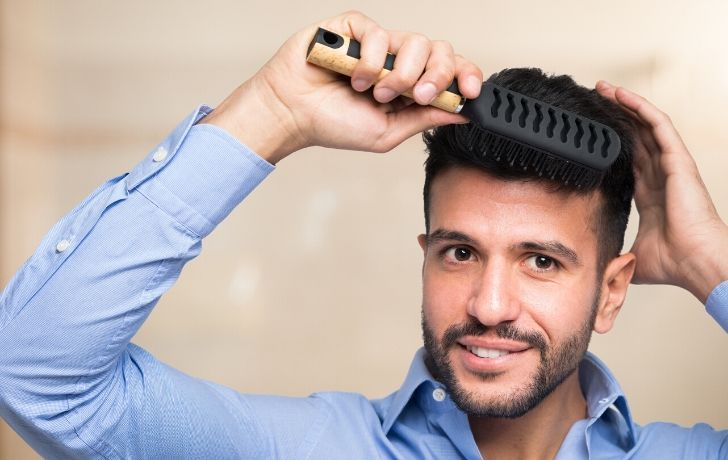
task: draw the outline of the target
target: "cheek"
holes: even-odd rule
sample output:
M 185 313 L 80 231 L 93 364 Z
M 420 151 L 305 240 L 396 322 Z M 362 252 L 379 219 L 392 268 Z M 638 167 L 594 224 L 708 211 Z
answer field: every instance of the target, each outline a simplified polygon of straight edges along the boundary
M 423 275 L 423 308 L 431 326 L 436 327 L 436 323 L 444 323 L 444 328 L 454 323 L 464 321 L 467 317 L 467 302 L 470 297 L 472 281 L 465 277 L 451 274 L 435 273 L 426 269 Z
M 558 341 L 562 338 L 573 335 L 575 331 L 580 330 L 585 322 L 590 316 L 593 302 L 594 290 L 594 285 L 583 280 L 566 285 L 554 284 L 550 285 L 538 284 L 525 284 L 520 290 L 520 297 L 523 308 L 527 310 L 530 317 L 548 336 L 551 341 Z

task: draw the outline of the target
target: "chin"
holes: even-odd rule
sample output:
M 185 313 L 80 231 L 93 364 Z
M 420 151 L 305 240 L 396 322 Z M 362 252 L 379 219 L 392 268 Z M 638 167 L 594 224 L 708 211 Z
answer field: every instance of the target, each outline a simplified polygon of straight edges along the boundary
M 459 377 L 460 371 L 454 374 L 455 379 L 445 383 L 451 397 L 458 407 L 470 416 L 494 418 L 517 418 L 523 416 L 536 407 L 568 378 L 577 369 L 575 368 L 569 372 L 564 372 L 557 380 L 549 379 L 537 369 L 525 377 L 517 378 L 508 372 L 501 374 L 474 375 L 466 371 L 463 376 Z
M 469 415 L 480 417 L 507 418 L 516 418 L 524 415 L 539 404 L 550 392 L 543 392 L 536 382 L 535 372 L 524 378 L 516 378 L 513 372 L 477 374 L 466 372 L 461 375 L 459 371 L 455 377 L 456 381 L 447 383 L 449 394 L 458 407 Z

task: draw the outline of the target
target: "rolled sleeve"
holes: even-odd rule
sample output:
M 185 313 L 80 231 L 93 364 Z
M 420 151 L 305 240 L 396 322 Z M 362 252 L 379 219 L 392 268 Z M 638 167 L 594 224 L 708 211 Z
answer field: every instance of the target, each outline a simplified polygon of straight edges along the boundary
M 721 326 L 728 333 L 728 280 L 726 280 L 713 289 L 706 302 L 706 310 Z

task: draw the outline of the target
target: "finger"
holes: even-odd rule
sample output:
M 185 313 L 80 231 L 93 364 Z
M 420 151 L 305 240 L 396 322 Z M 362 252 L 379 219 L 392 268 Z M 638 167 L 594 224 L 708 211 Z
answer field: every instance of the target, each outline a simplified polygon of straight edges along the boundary
M 659 152 L 659 147 L 654 137 L 652 126 L 645 120 L 636 111 L 620 102 L 617 97 L 617 87 L 603 80 L 599 80 L 595 87 L 599 94 L 617 104 L 627 113 L 633 117 L 636 122 L 636 132 L 635 140 L 637 144 L 635 147 L 635 156 L 637 161 L 641 160 L 644 155 L 655 154 Z
M 596 83 L 595 88 L 600 95 L 606 98 L 616 104 L 620 106 L 620 108 L 630 115 L 636 121 L 641 125 L 645 124 L 644 123 L 637 114 L 637 113 L 630 109 L 624 106 L 618 101 L 616 97 L 616 93 L 617 87 L 608 82 L 604 80 L 601 80 Z
M 455 57 L 452 47 L 448 42 L 442 41 L 433 41 L 431 44 L 431 52 L 427 60 L 425 67 L 425 72 L 420 76 L 419 80 L 413 90 L 413 94 L 416 102 L 423 105 L 429 104 L 434 100 L 436 96 L 447 89 L 455 78 Z
M 455 114 L 430 106 L 422 106 L 417 104 L 413 104 L 405 109 L 388 114 L 388 128 L 379 140 L 375 143 L 376 152 L 385 152 L 390 150 L 398 145 L 405 140 L 414 135 L 421 132 L 441 125 L 467 123 L 468 119 L 461 115 Z
M 356 11 L 352 11 L 340 16 L 344 23 L 343 27 L 348 30 L 346 34 L 360 42 L 360 58 L 352 72 L 351 80 L 353 88 L 358 91 L 365 91 L 375 82 L 384 64 L 389 46 L 389 37 L 386 31 L 370 18 Z
M 673 153 L 681 150 L 687 152 L 685 145 L 673 125 L 668 115 L 661 111 L 655 106 L 643 97 L 624 88 L 620 87 L 615 90 L 615 95 L 616 99 L 620 104 L 636 113 L 640 120 L 650 127 L 657 145 L 662 153 Z
M 396 56 L 392 71 L 387 74 L 381 81 L 376 84 L 374 91 L 374 98 L 380 102 L 388 102 L 414 86 L 422 75 L 431 53 L 432 45 L 429 39 L 422 35 L 416 34 L 409 34 L 407 38 L 401 45 L 396 52 Z
M 643 145 L 645 149 L 645 153 L 654 155 L 659 153 L 659 147 L 655 138 L 652 131 L 648 128 L 644 126 L 640 126 L 637 131 L 637 136 L 639 140 Z
M 463 57 L 459 55 L 455 55 L 455 72 L 458 83 L 458 87 L 462 95 L 469 99 L 477 98 L 480 93 L 483 81 L 483 76 L 482 72 L 478 66 Z
M 641 119 L 637 113 L 621 104 L 617 99 L 616 94 L 617 87 L 604 80 L 599 80 L 594 87 L 599 94 L 617 105 L 635 121 L 634 142 L 632 151 L 633 157 L 633 167 L 636 180 L 637 178 L 635 199 L 640 196 L 640 189 L 646 187 L 648 183 L 654 187 L 655 180 L 654 167 L 651 152 L 657 152 L 657 146 L 650 127 Z M 638 211 L 640 207 L 639 199 L 636 199 Z

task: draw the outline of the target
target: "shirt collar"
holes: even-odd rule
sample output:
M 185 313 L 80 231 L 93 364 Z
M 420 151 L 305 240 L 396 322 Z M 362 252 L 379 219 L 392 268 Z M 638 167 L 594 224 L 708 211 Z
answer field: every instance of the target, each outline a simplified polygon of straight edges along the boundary
M 602 417 L 609 408 L 615 409 L 621 417 L 626 428 L 625 433 L 621 433 L 630 447 L 636 443 L 636 428 L 624 393 L 616 379 L 604 362 L 588 351 L 579 367 L 579 377 L 581 387 L 587 401 L 589 419 L 589 426 Z
M 635 445 L 635 428 L 625 395 L 613 374 L 601 360 L 588 351 L 579 366 L 579 376 L 581 387 L 587 401 L 589 421 L 588 427 L 603 416 L 608 409 L 613 408 L 620 414 L 626 427 L 626 432 L 623 434 L 629 444 Z M 420 348 L 415 355 L 403 384 L 397 392 L 387 410 L 383 422 L 383 427 L 385 434 L 389 431 L 421 385 L 428 382 L 436 386 L 440 385 L 431 374 L 425 364 L 425 348 Z
M 427 368 L 425 361 L 426 352 L 424 348 L 420 348 L 415 354 L 406 377 L 402 385 L 395 395 L 388 409 L 385 417 L 383 421 L 383 429 L 386 435 L 391 428 L 406 406 L 412 398 L 418 388 L 425 382 L 430 382 L 437 384 Z

